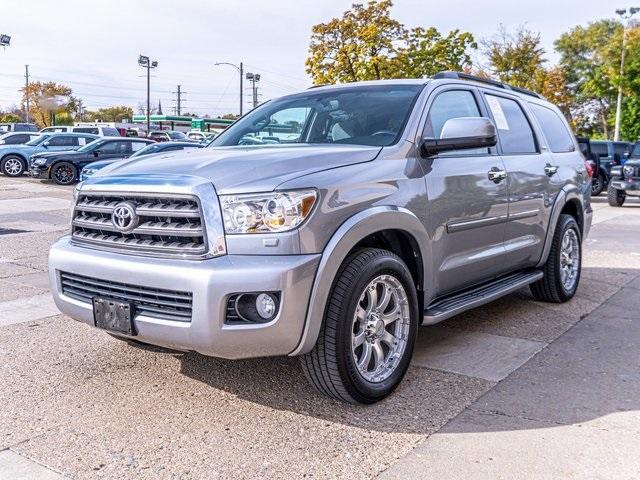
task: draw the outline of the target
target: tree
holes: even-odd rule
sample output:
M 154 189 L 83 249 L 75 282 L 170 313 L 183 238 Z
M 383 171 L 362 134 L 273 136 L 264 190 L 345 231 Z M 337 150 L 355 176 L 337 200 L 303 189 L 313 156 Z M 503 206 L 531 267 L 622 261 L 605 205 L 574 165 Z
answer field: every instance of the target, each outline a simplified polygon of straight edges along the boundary
M 629 93 L 633 92 L 631 76 L 632 72 L 638 73 L 638 35 L 630 32 L 628 49 L 636 54 L 628 56 L 628 67 L 626 71 L 625 79 L 618 79 L 623 27 L 621 23 L 613 20 L 601 20 L 584 26 L 578 26 L 563 34 L 555 43 L 555 47 L 560 55 L 560 65 L 565 72 L 569 89 L 575 98 L 574 110 L 578 129 L 581 133 L 598 137 L 610 138 L 612 134 L 618 81 L 629 88 Z M 637 100 L 625 98 L 625 108 L 632 108 Z M 623 135 L 627 136 L 628 132 L 623 130 Z M 638 88 L 634 95 L 638 95 Z
M 51 125 L 51 121 L 55 114 L 63 112 L 71 113 L 76 110 L 77 104 L 77 99 L 72 96 L 72 91 L 70 87 L 52 82 L 42 82 L 36 81 L 21 89 L 23 96 L 23 103 L 26 103 L 26 99 L 29 98 L 29 113 L 34 122 L 41 128 Z
M 87 112 L 85 116 L 91 121 L 116 122 L 120 122 L 126 119 L 132 120 L 133 114 L 133 108 L 126 106 L 114 106 L 112 107 L 102 108 L 92 112 Z
M 365 5 L 356 3 L 339 18 L 334 18 L 326 23 L 321 23 L 313 26 L 306 67 L 315 84 L 337 83 L 405 77 L 421 77 L 431 75 L 441 70 L 459 70 L 471 64 L 469 49 L 477 47 L 471 34 L 454 30 L 444 37 L 433 27 L 425 29 L 420 27 L 409 29 L 391 17 L 390 10 L 393 4 L 391 0 L 372 0 Z
M 23 122 L 23 121 L 22 117 L 12 113 L 8 113 L 0 115 L 0 123 L 18 123 Z

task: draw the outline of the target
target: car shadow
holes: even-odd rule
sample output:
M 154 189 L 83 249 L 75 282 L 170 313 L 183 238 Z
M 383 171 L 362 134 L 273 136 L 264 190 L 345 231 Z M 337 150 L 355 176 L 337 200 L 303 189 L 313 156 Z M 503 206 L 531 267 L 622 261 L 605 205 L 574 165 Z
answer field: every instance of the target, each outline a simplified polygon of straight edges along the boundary
M 335 401 L 318 394 L 309 386 L 296 358 L 282 357 L 230 361 L 208 357 L 195 353 L 179 353 L 174 354 L 180 361 L 181 373 L 213 388 L 230 393 L 242 399 L 272 408 L 374 431 L 414 434 L 430 434 L 441 428 L 447 421 L 461 413 L 467 406 L 484 395 L 490 395 L 495 383 L 477 378 L 412 365 L 398 390 L 384 401 L 372 406 L 354 406 Z M 586 291 L 581 291 L 579 297 L 564 305 L 568 309 L 585 309 L 585 298 L 595 299 L 589 308 L 594 311 L 605 298 L 589 289 L 598 289 L 598 278 L 613 275 L 630 280 L 638 275 L 639 271 L 634 269 L 618 269 L 584 268 Z M 496 303 L 482 306 L 467 315 L 482 317 L 485 327 L 492 317 L 496 323 L 502 322 L 509 311 L 505 304 L 511 304 L 514 315 L 519 315 L 523 307 L 536 303 L 523 290 Z M 579 421 L 585 421 L 619 411 L 616 401 L 611 396 L 615 389 L 599 390 L 595 388 L 592 392 L 592 404 L 604 406 L 600 410 L 585 406 L 583 411 L 588 413 Z M 573 323 L 561 326 L 553 336 L 560 342 L 566 332 L 591 312 L 581 310 Z M 446 322 L 452 336 L 467 330 L 468 318 L 457 320 L 461 325 L 456 325 L 457 317 Z M 567 322 L 565 317 L 556 304 L 547 310 L 549 322 Z M 497 385 L 500 386 L 538 362 L 538 356 L 535 356 Z M 578 367 L 574 372 L 570 363 L 562 374 L 570 378 L 584 374 Z M 629 404 L 629 409 L 640 410 L 640 399 Z M 575 403 L 565 402 L 567 411 L 577 412 Z M 615 295 L 616 285 L 609 295 Z M 556 412 L 562 406 L 554 405 Z M 569 347 L 567 354 L 573 354 Z

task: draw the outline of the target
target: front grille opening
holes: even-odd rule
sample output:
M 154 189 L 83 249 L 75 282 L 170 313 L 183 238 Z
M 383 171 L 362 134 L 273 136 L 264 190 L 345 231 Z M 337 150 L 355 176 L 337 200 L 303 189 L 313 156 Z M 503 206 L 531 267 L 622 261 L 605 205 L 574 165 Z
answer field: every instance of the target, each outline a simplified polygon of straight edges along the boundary
M 60 278 L 63 294 L 77 300 L 91 305 L 94 297 L 100 297 L 129 302 L 133 305 L 135 314 L 161 319 L 186 322 L 190 322 L 192 315 L 192 293 L 183 291 L 160 289 L 140 286 L 100 279 L 60 271 Z
M 73 239 L 94 245 L 160 253 L 199 255 L 206 253 L 206 238 L 199 205 L 195 198 L 175 197 L 153 197 L 133 194 L 121 195 L 88 193 L 80 195 L 76 204 L 72 224 Z M 123 232 L 114 225 L 112 218 L 113 211 L 122 201 L 134 206 L 136 215 L 138 218 L 137 225 L 131 232 Z

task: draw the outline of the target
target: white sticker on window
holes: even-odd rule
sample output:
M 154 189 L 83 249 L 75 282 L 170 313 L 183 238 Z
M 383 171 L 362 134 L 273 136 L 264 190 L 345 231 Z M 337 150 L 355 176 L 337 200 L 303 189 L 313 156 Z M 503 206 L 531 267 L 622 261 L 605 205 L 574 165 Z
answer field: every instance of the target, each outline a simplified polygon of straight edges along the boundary
M 78 138 L 78 143 L 80 146 L 84 146 L 86 143 L 86 142 L 85 138 L 81 137 Z
M 488 95 L 487 94 L 486 98 L 497 126 L 498 130 L 509 130 L 509 126 L 506 117 L 497 97 Z

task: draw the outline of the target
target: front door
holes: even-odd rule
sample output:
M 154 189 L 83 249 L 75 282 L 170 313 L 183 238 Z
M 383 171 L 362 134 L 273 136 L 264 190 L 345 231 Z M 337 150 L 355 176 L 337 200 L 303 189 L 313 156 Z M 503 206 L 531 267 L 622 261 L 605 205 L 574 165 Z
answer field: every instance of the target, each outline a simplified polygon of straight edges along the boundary
M 504 237 L 508 206 L 506 174 L 502 160 L 494 148 L 449 152 L 424 160 L 427 193 L 429 197 L 427 219 L 430 236 L 433 240 L 432 251 L 435 270 L 433 281 L 434 296 L 441 296 L 466 287 L 486 281 L 500 274 L 504 269 Z M 455 86 L 436 90 L 432 95 L 423 132 L 423 138 L 439 138 L 445 122 L 451 118 L 488 116 L 476 89 Z

